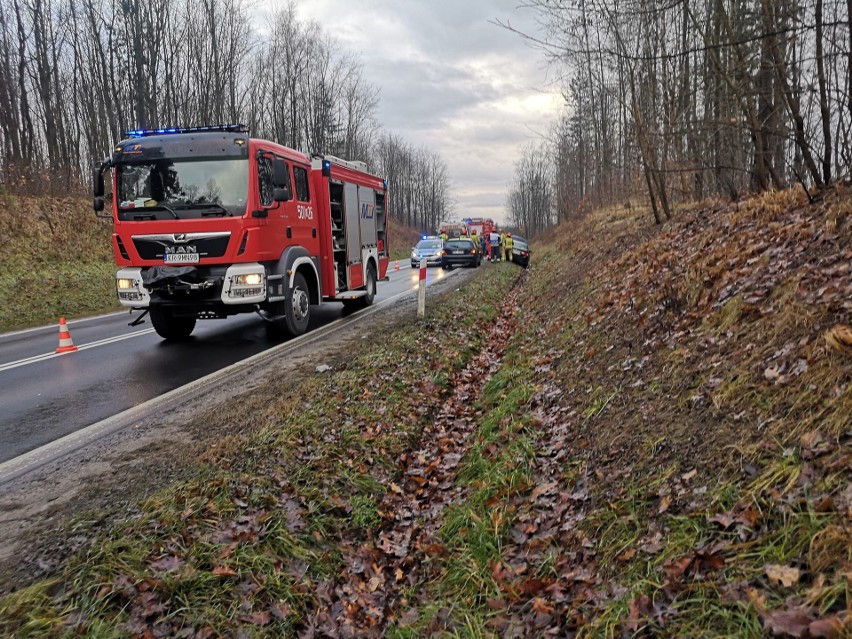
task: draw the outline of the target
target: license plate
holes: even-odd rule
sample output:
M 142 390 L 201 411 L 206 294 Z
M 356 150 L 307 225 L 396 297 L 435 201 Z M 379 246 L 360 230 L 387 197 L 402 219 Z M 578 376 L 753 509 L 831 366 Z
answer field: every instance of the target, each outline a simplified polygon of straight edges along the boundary
M 464 251 L 453 251 L 453 254 L 456 255 L 460 255 L 464 254 Z
M 198 263 L 200 258 L 199 253 L 187 253 L 183 254 L 164 254 L 164 263 L 170 264 L 183 263 Z

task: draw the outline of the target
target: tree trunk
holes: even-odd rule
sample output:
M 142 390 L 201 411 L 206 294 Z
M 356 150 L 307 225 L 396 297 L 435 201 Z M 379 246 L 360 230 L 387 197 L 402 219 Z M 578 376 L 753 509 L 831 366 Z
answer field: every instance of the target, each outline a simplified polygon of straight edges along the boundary
M 832 145 L 831 122 L 826 85 L 823 45 L 823 0 L 816 0 L 815 12 L 816 30 L 816 59 L 818 78 L 822 127 L 824 143 L 824 150 L 822 159 L 823 179 L 826 184 L 831 184 L 831 165 Z

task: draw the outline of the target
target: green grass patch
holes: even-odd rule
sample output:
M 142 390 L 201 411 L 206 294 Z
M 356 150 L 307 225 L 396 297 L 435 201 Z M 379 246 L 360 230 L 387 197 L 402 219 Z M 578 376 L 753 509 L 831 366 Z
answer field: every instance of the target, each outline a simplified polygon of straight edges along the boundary
M 511 348 L 503 360 L 507 363 L 485 384 L 480 401 L 484 411 L 474 442 L 459 468 L 456 483 L 466 489 L 464 501 L 453 505 L 444 516 L 440 537 L 447 554 L 437 560 L 440 579 L 432 583 L 427 597 L 419 597 L 433 602 L 416 608 L 418 615 L 416 621 L 404 627 L 391 626 L 388 635 L 394 637 L 420 636 L 439 609 L 446 612 L 447 637 L 491 637 L 488 623 L 494 613 L 488 606 L 488 599 L 500 597 L 506 584 L 496 581 L 494 570 L 503 563 L 503 547 L 514 516 L 510 501 L 512 495 L 529 489 L 531 480 L 530 460 L 535 456 L 535 439 L 524 407 L 536 390 L 531 383 L 529 362 Z
M 0 297 L 4 302 L 0 307 L 0 332 L 57 322 L 59 317 L 73 318 L 114 311 L 120 308 L 115 295 L 114 282 L 116 268 L 112 252 L 112 221 L 95 218 L 89 201 L 82 198 L 44 198 L 4 196 L 0 202 L 0 260 L 4 267 L 0 273 Z

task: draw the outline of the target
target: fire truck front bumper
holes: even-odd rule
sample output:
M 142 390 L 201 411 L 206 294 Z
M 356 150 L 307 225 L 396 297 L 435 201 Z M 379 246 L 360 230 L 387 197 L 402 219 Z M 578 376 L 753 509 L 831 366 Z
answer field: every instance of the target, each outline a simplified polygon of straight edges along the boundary
M 147 308 L 153 303 L 171 305 L 212 307 L 218 305 L 231 307 L 260 304 L 267 299 L 267 280 L 265 268 L 258 262 L 217 267 L 165 267 L 129 268 L 121 269 L 116 276 L 116 292 L 121 305 L 133 308 Z
M 135 308 L 147 308 L 150 302 L 150 294 L 143 284 L 142 279 L 141 268 L 125 268 L 118 271 L 116 275 L 116 292 L 120 303 L 124 306 Z

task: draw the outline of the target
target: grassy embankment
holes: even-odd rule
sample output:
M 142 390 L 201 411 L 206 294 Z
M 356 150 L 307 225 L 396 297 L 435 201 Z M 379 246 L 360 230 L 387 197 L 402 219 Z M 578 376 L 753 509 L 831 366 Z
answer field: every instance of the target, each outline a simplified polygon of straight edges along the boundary
M 111 221 L 94 217 L 90 200 L 79 197 L 19 197 L 3 194 L 0 198 L 0 261 L 3 265 L 0 277 L 0 332 L 54 323 L 62 316 L 70 319 L 119 310 L 114 288 L 115 268 L 111 245 Z M 391 259 L 406 260 L 418 236 L 418 231 L 392 224 L 390 230 Z
M 490 265 L 459 292 L 430 307 L 428 319 L 368 344 L 344 369 L 316 376 L 297 391 L 242 398 L 216 417 L 244 434 L 212 447 L 193 480 L 169 487 L 141 506 L 138 516 L 101 531 L 84 515 L 69 527 L 96 540 L 53 578 L 0 599 L 0 634 L 14 636 L 157 634 L 277 636 L 312 629 L 320 636 L 542 636 L 550 630 L 604 638 L 636 633 L 672 637 L 849 636 L 850 573 L 852 357 L 842 326 L 850 324 L 850 197 L 832 192 L 812 207 L 795 191 L 680 214 L 667 228 L 635 230 L 639 223 L 621 211 L 603 211 L 558 232 L 550 245 L 536 247 L 533 270 L 523 273 L 509 264 Z
M 59 317 L 74 318 L 117 310 L 119 306 L 115 298 L 114 279 L 115 269 L 111 246 L 111 221 L 96 218 L 91 208 L 91 202 L 78 197 L 19 197 L 6 194 L 0 196 L 0 263 L 4 264 L 0 276 L 0 332 L 57 322 Z

